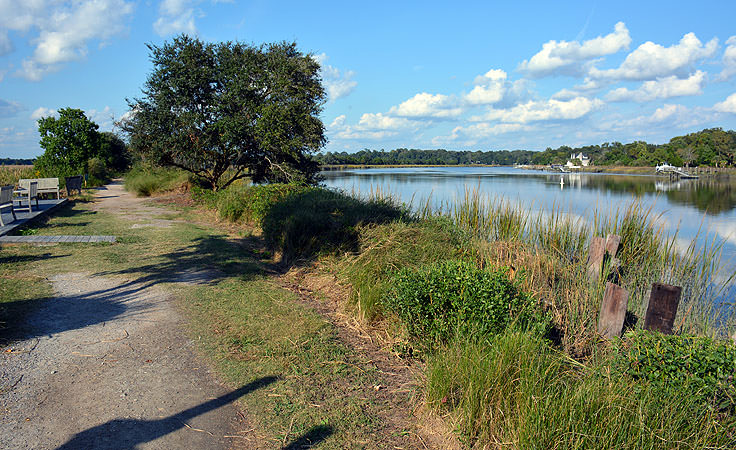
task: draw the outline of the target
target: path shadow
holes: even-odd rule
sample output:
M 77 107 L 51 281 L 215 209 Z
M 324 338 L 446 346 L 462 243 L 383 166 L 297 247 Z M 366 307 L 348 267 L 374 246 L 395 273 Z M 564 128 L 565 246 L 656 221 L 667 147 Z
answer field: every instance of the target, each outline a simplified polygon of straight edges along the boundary
M 156 420 L 126 419 L 115 419 L 78 433 L 56 450 L 99 449 L 129 449 L 154 440 L 188 426 L 187 421 L 193 418 L 226 405 L 251 392 L 269 385 L 278 380 L 276 376 L 268 376 L 256 380 L 236 390 L 168 417 Z
M 307 432 L 296 439 L 286 446 L 281 449 L 284 450 L 293 450 L 308 449 L 320 443 L 332 435 L 334 431 L 333 427 L 326 425 L 319 425 L 313 427 Z
M 72 295 L 7 302 L 2 304 L 3 315 L 8 317 L 5 328 L 0 330 L 0 342 L 13 342 L 83 328 L 123 317 L 132 318 L 150 309 L 157 307 L 158 303 L 166 301 L 165 295 L 151 295 L 142 300 L 138 296 L 147 286 L 134 281 L 128 283 Z M 11 323 L 13 311 L 24 311 L 30 310 L 35 311 L 18 323 Z
M 222 236 L 205 236 L 193 240 L 191 244 L 180 248 L 155 258 L 151 263 L 120 270 L 100 272 L 95 275 L 132 275 L 137 277 L 135 283 L 141 284 L 144 288 L 160 283 L 181 283 L 203 285 L 214 285 L 225 279 L 236 278 L 243 280 L 250 280 L 262 273 L 262 267 L 238 245 Z

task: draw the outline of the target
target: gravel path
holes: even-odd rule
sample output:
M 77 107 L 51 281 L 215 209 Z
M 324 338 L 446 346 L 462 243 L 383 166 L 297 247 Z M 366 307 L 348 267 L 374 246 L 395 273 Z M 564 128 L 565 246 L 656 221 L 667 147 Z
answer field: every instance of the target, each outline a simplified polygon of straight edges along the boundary
M 3 350 L 0 372 L 0 385 L 5 388 L 0 394 L 0 448 L 17 449 L 127 449 L 207 449 L 250 448 L 247 431 L 251 428 L 232 402 L 252 390 L 264 387 L 275 380 L 262 379 L 233 391 L 217 381 L 204 362 L 198 359 L 194 346 L 182 330 L 183 321 L 166 291 L 133 278 L 129 279 L 97 277 L 84 272 L 58 274 L 51 278 L 56 297 L 39 308 L 29 320 L 27 338 Z M 100 193 L 98 207 L 121 214 L 121 220 L 152 219 L 158 211 L 126 193 L 120 185 L 111 185 Z

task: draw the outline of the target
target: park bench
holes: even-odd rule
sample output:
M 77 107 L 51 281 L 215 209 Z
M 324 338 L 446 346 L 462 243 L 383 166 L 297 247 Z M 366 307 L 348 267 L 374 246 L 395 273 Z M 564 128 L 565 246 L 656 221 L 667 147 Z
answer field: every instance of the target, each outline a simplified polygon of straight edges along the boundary
M 31 180 L 27 185 L 28 187 L 13 191 L 16 196 L 14 200 L 18 201 L 19 203 L 18 207 L 14 209 L 21 209 L 24 200 L 28 202 L 28 213 L 32 212 L 32 204 L 31 200 L 35 198 L 37 209 L 39 208 L 38 197 L 38 184 L 35 180 Z
M 9 207 L 11 211 L 13 217 L 13 221 L 17 220 L 13 206 L 13 196 L 14 186 L 10 185 L 5 186 L 0 186 L 0 226 L 4 226 L 5 224 L 2 219 L 2 209 Z
M 35 179 L 19 179 L 19 187 L 22 189 L 28 189 L 31 182 L 37 182 L 37 193 L 42 194 L 55 193 L 58 200 L 59 198 L 59 178 L 39 178 Z

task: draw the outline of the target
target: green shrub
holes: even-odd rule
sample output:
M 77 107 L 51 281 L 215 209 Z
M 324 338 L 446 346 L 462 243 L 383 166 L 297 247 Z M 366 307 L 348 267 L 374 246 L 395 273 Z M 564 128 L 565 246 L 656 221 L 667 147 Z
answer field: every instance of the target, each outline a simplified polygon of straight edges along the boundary
M 681 386 L 687 384 L 691 389 L 690 394 L 699 398 L 705 403 L 711 404 L 723 411 L 736 412 L 736 346 L 727 342 L 721 342 L 705 337 L 666 335 L 644 331 L 629 332 L 622 340 L 618 341 L 618 349 L 615 367 L 618 371 L 659 386 Z
M 126 190 L 133 192 L 140 196 L 149 196 L 155 193 L 170 191 L 178 188 L 185 184 L 189 183 L 189 175 L 181 170 L 175 169 L 135 167 L 125 176 L 125 186 Z
M 241 220 L 251 223 L 260 225 L 264 218 L 274 206 L 289 196 L 298 193 L 305 192 L 311 188 L 299 185 L 276 183 L 274 184 L 246 186 L 236 185 L 224 191 L 218 196 L 217 203 L 218 215 L 222 218 L 235 222 Z
M 358 250 L 358 235 L 357 228 L 363 225 L 385 223 L 409 217 L 408 211 L 403 207 L 383 198 L 361 199 L 349 196 L 341 192 L 320 188 L 303 188 L 288 195 L 267 210 L 261 222 L 265 239 L 269 245 L 281 251 L 284 261 L 309 258 L 319 253 L 335 251 L 344 251 L 353 252 Z
M 458 259 L 461 255 L 461 247 L 464 240 L 464 234 L 447 219 L 442 217 L 433 217 L 426 220 L 407 222 L 397 221 L 375 226 L 367 226 L 359 230 L 360 250 L 350 258 L 341 257 L 337 263 L 339 272 L 352 287 L 351 299 L 358 309 L 361 316 L 370 320 L 382 315 L 381 297 L 385 296 L 393 276 L 400 268 L 415 268 L 435 262 L 451 259 Z
M 410 337 L 429 348 L 439 343 L 447 342 L 456 335 L 487 336 L 501 332 L 514 321 L 523 326 L 537 324 L 544 326 L 545 321 L 535 299 L 520 290 L 509 278 L 506 270 L 484 270 L 469 262 L 457 261 L 447 261 L 433 264 L 420 269 L 403 269 L 393 278 L 393 286 L 384 300 L 385 306 L 397 314 L 406 326 Z

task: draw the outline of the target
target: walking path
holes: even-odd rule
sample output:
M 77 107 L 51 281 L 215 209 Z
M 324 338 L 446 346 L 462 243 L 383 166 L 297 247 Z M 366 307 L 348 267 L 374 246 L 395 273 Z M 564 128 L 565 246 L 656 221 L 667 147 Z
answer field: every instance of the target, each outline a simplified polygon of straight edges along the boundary
M 251 391 L 265 387 L 275 380 L 259 379 L 233 391 L 217 381 L 204 362 L 196 356 L 195 346 L 182 330 L 182 319 L 166 291 L 142 279 L 97 276 L 74 267 L 74 272 L 62 273 L 49 278 L 56 296 L 42 305 L 31 315 L 22 339 L 2 351 L 0 371 L 0 448 L 56 449 L 113 449 L 130 448 L 153 449 L 211 449 L 244 448 L 249 443 L 243 430 L 251 429 L 232 402 Z M 125 192 L 120 184 L 112 184 L 98 194 L 99 208 L 118 215 L 120 220 L 154 219 L 160 211 Z

